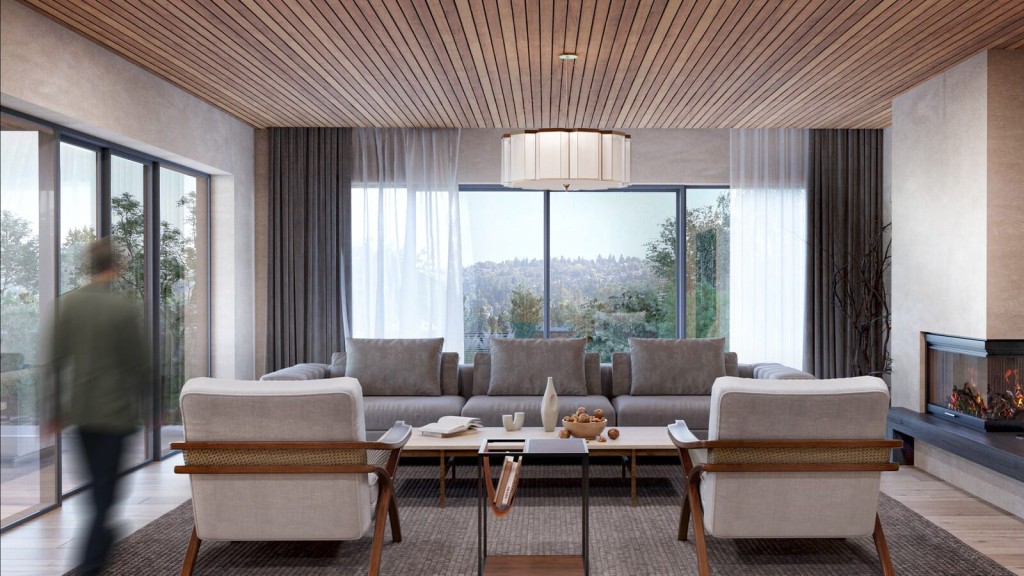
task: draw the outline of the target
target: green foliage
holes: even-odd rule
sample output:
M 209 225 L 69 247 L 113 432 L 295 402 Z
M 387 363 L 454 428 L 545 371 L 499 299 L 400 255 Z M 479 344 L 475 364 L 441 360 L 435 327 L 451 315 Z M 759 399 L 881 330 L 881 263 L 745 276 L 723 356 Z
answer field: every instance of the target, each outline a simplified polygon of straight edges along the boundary
M 539 336 L 541 323 L 543 317 L 542 313 L 543 301 L 542 297 L 535 294 L 522 284 L 517 284 L 512 290 L 510 301 L 511 309 L 509 319 L 512 330 L 516 338 L 534 338 Z
M 38 238 L 31 228 L 31 222 L 4 209 L 0 214 L 0 249 L 2 253 L 0 260 L 0 292 L 6 294 L 12 291 L 22 293 L 38 294 L 39 260 Z

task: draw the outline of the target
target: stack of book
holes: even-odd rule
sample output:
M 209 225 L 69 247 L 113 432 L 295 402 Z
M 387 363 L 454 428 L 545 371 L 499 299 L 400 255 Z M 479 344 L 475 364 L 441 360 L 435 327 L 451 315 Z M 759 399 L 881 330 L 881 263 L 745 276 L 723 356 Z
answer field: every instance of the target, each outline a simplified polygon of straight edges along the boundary
M 502 508 L 509 506 L 515 493 L 517 485 L 522 456 L 514 457 L 508 454 L 505 458 L 501 473 L 495 493 L 494 500 L 495 505 Z

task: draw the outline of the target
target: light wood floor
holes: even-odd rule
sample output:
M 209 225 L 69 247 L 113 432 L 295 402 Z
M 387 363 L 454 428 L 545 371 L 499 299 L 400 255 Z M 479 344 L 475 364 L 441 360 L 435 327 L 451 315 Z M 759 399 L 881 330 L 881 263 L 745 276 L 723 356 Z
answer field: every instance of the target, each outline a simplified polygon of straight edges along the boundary
M 1024 521 L 984 502 L 916 468 L 904 467 L 897 472 L 883 474 L 883 491 L 1017 574 L 1024 576 Z M 6 533 L 0 539 L 0 574 L 60 575 L 76 565 L 83 543 L 80 537 L 81 525 L 85 519 L 89 503 L 80 495 L 66 500 L 63 507 Z M 173 474 L 172 467 L 181 463 L 179 456 L 146 467 L 128 476 L 124 482 L 122 502 L 117 506 L 116 515 L 122 538 L 169 511 L 190 497 L 187 477 Z

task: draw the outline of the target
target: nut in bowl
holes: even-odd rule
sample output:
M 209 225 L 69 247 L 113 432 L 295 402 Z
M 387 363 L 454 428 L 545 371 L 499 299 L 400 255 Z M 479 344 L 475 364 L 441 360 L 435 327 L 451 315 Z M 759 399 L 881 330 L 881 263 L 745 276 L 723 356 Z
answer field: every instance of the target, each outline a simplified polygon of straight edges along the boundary
M 587 422 L 568 421 L 563 419 L 562 424 L 565 429 L 569 432 L 571 436 L 579 438 L 591 439 L 600 435 L 606 427 L 607 420 L 602 418 L 601 420 L 591 420 Z

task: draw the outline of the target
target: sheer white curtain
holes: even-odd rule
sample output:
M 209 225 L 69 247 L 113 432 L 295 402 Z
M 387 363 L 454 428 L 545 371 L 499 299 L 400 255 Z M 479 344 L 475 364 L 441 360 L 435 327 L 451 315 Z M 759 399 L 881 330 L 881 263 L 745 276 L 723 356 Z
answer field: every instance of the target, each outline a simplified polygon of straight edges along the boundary
M 730 210 L 730 347 L 744 363 L 777 362 L 800 369 L 803 363 L 807 207 L 806 184 L 807 130 L 743 130 L 730 131 L 730 184 L 732 188 Z
M 352 333 L 354 337 L 407 338 L 444 336 L 444 351 L 463 352 L 463 315 L 458 185 L 456 180 L 460 131 L 447 129 L 355 129 L 354 134 L 355 162 L 352 181 Z

